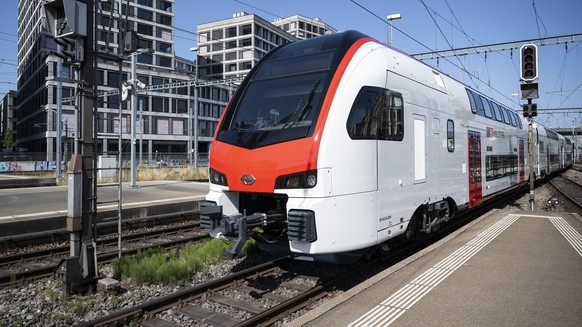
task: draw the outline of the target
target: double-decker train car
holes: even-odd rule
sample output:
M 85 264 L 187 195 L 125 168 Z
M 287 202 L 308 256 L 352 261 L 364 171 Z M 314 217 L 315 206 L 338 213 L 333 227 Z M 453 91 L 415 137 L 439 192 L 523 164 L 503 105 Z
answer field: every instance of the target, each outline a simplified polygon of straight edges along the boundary
M 395 242 L 410 238 L 417 233 L 430 233 L 461 210 L 478 206 L 484 201 L 525 184 L 529 176 L 527 122 L 513 111 L 459 82 L 399 51 L 382 44 L 356 31 L 349 31 L 291 43 L 271 51 L 253 68 L 240 86 L 223 115 L 215 135 L 210 156 L 210 190 L 201 208 L 201 223 L 215 238 L 236 238 L 235 248 L 224 252 L 232 258 L 238 254 L 248 237 L 254 238 L 262 249 L 269 251 L 284 251 L 298 258 L 347 262 L 375 249 L 387 249 Z M 540 143 L 539 158 L 543 159 L 546 151 L 554 151 L 551 131 L 539 128 L 547 150 Z M 548 156 L 547 174 L 555 169 L 552 156 Z

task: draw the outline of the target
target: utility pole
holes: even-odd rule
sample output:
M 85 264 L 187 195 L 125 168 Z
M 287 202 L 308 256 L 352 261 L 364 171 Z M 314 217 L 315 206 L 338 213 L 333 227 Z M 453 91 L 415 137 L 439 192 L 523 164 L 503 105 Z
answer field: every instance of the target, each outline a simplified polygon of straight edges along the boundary
M 56 274 L 63 282 L 63 290 L 66 296 L 70 295 L 73 290 L 84 291 L 93 288 L 97 280 L 96 231 L 96 171 L 95 144 L 97 129 L 95 125 L 96 119 L 96 102 L 97 88 L 95 84 L 95 77 L 97 73 L 95 56 L 94 17 L 96 4 L 95 0 L 46 0 L 44 4 L 47 29 L 57 43 L 64 48 L 55 55 L 70 62 L 79 64 L 80 78 L 83 83 L 80 87 L 80 134 L 78 138 L 80 152 L 73 156 L 69 167 L 68 184 L 68 206 L 67 229 L 70 233 L 70 257 L 61 260 Z
M 532 103 L 532 99 L 536 99 L 539 98 L 538 83 L 532 83 L 538 79 L 538 65 L 537 46 L 534 44 L 525 44 L 520 49 L 520 78 L 524 83 L 520 84 L 521 98 L 528 101 L 528 103 L 523 105 L 523 116 L 528 119 L 528 134 L 529 164 L 530 210 L 535 212 L 535 182 L 534 178 L 533 145 L 533 118 L 537 116 L 537 104 Z
M 131 187 L 133 188 L 137 187 L 136 182 L 136 175 L 135 152 L 136 143 L 135 136 L 135 131 L 136 109 L 137 105 L 136 104 L 137 99 L 136 90 L 135 80 L 137 79 L 136 70 L 136 59 L 137 53 L 135 52 L 130 55 L 131 57 L 131 80 L 134 82 L 131 89 L 131 120 L 130 124 L 131 128 L 130 134 L 131 158 L 130 162 L 131 164 Z

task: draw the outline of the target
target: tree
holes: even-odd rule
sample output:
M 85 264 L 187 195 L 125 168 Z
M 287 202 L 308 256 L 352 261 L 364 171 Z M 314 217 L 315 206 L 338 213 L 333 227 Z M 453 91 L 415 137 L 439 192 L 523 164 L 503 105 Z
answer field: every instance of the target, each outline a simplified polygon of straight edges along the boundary
M 7 128 L 5 132 L 4 139 L 2 144 L 4 148 L 11 148 L 12 146 L 12 132 L 10 128 Z

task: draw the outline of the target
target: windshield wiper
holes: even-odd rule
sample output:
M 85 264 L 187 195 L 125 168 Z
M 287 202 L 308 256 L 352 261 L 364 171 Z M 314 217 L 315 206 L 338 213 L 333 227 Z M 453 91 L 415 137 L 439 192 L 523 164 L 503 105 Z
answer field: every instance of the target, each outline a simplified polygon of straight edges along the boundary
M 306 117 L 312 108 L 311 102 L 312 102 L 317 87 L 321 80 L 317 80 L 314 84 L 307 99 L 303 105 L 303 106 L 300 105 L 304 102 L 303 98 L 299 103 L 293 114 L 290 119 L 281 129 L 289 128 L 295 125 L 297 122 L 305 120 Z

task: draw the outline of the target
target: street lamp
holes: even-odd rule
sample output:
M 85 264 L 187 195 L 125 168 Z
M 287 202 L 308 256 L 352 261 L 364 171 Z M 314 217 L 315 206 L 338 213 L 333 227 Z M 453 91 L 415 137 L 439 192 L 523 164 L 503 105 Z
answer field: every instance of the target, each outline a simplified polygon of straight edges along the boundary
M 392 30 L 393 26 L 392 25 L 392 21 L 396 20 L 401 19 L 401 14 L 397 13 L 398 14 L 393 14 L 387 15 L 388 27 L 388 35 L 387 42 L 388 40 L 388 45 L 391 46 L 393 42 L 392 39 Z
M 194 95 L 194 110 L 189 108 L 189 132 L 188 145 L 190 161 L 193 165 L 195 169 L 198 167 L 198 77 L 199 73 L 198 68 L 198 55 L 199 47 L 193 47 L 189 50 L 197 54 L 194 62 L 195 72 Z M 194 148 L 191 150 L 192 144 L 192 133 L 194 137 Z M 194 126 L 192 132 L 192 125 Z
M 136 94 L 137 88 L 143 89 L 145 85 L 137 79 L 136 68 L 136 59 L 137 55 L 146 53 L 149 54 L 153 53 L 155 51 L 152 49 L 147 49 L 141 48 L 130 54 L 131 60 L 131 80 L 128 82 L 131 86 L 131 119 L 130 123 L 131 129 L 130 141 L 131 145 L 131 157 L 130 161 L 131 171 L 131 187 L 136 187 L 136 164 L 135 155 L 136 157 L 135 148 L 136 144 L 135 135 L 135 127 L 137 104 L 137 96 Z
M 573 154 L 573 162 L 576 162 L 576 154 L 577 150 L 576 143 L 575 131 L 576 119 L 578 117 L 573 117 L 572 133 L 572 137 L 573 149 L 572 148 Z

